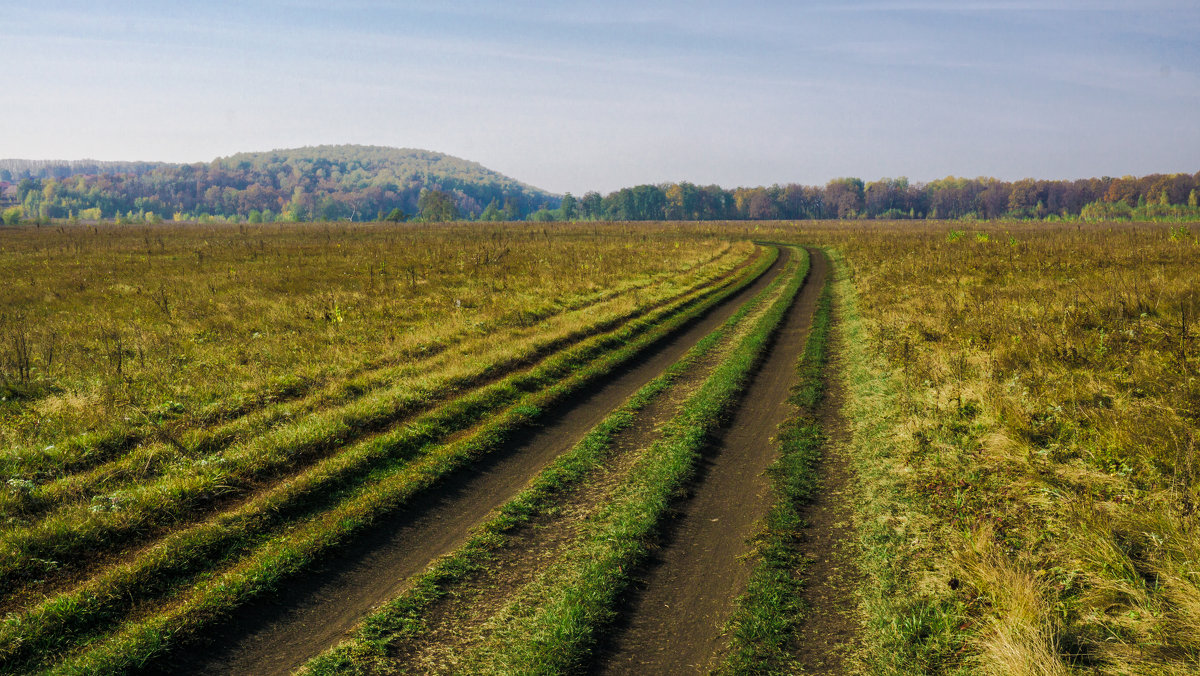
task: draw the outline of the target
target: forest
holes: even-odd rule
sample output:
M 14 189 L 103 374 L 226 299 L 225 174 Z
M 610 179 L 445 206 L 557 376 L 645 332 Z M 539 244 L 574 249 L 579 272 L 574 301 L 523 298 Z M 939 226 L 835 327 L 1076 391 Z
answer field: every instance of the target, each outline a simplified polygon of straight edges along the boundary
M 123 219 L 154 222 L 159 220 L 324 221 L 406 220 L 417 214 L 440 221 L 480 215 L 491 204 L 501 220 L 519 220 L 542 207 L 558 206 L 554 196 L 468 161 L 429 151 L 368 146 L 344 145 L 237 154 L 205 164 L 177 164 L 17 161 L 0 161 L 0 193 L 7 198 L 5 221 L 61 219 Z
M 502 221 L 584 221 L 883 219 L 1160 220 L 1185 220 L 1200 217 L 1197 201 L 1200 173 L 1056 180 L 949 177 L 925 183 L 890 177 L 868 182 L 853 177 L 832 179 L 822 187 L 796 184 L 732 188 L 683 182 L 626 187 L 604 195 L 592 190 L 581 196 L 550 194 L 468 161 L 429 151 L 346 145 L 239 154 L 202 164 L 0 161 L 0 196 L 4 221 L 66 219 L 156 222 L 161 220 L 266 222 L 412 220 L 439 222 L 459 220 Z

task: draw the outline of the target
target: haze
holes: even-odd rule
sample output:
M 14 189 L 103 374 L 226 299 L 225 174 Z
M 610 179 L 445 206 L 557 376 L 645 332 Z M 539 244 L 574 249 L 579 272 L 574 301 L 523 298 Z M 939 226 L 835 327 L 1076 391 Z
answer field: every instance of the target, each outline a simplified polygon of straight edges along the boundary
M 6 103 L 0 110 L 0 158 L 204 161 L 236 152 L 328 143 L 357 143 L 426 148 L 466 158 L 553 192 L 606 191 L 633 184 L 684 180 L 733 186 L 795 182 L 821 185 L 835 176 L 906 176 L 919 181 L 953 175 L 1058 178 L 1198 170 L 1200 157 L 1200 10 L 1194 2 L 929 2 L 714 3 L 389 2 L 57 2 L 0 6 L 0 36 L 6 56 Z

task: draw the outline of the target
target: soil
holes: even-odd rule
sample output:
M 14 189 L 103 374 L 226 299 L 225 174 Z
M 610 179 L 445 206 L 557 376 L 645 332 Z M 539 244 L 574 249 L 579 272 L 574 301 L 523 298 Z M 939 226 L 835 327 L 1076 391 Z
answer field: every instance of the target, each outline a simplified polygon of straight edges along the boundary
M 208 635 L 202 645 L 182 650 L 149 667 L 151 671 L 175 673 L 284 675 L 335 643 L 375 607 L 405 590 L 410 577 L 424 570 L 432 560 L 457 548 L 465 541 L 471 528 L 522 489 L 546 464 L 570 448 L 609 413 L 649 380 L 654 378 L 780 274 L 788 257 L 785 248 L 771 268 L 753 283 L 659 343 L 592 390 L 559 407 L 545 418 L 542 426 L 517 436 L 498 450 L 430 490 L 334 556 L 321 567 L 290 582 L 276 597 L 249 604 L 236 618 Z
M 461 673 L 458 660 L 478 638 L 486 623 L 576 540 L 581 526 L 597 510 L 608 503 L 614 490 L 621 485 L 644 451 L 661 436 L 661 425 L 673 418 L 682 402 L 704 381 L 719 362 L 718 354 L 710 353 L 687 370 L 667 390 L 656 397 L 635 415 L 632 424 L 613 437 L 611 455 L 584 480 L 556 501 L 554 513 L 540 515 L 531 522 L 509 534 L 505 545 L 495 552 L 486 570 L 456 585 L 453 591 L 430 611 L 424 628 L 419 635 L 395 647 L 393 658 L 403 673 Z
M 804 571 L 806 585 L 802 596 L 806 607 L 806 619 L 797 636 L 796 658 L 806 674 L 838 675 L 852 672 L 850 652 L 863 626 L 857 613 L 856 589 L 861 577 L 856 564 L 857 555 L 853 524 L 853 477 L 848 455 L 849 429 L 841 413 L 844 397 L 841 380 L 827 377 L 825 395 L 818 413 L 821 427 L 826 436 L 819 477 L 820 485 L 812 501 L 803 512 L 806 523 L 802 543 L 808 564 Z M 828 372 L 839 370 L 836 344 L 832 340 Z
M 780 424 L 790 415 L 789 393 L 796 381 L 795 363 L 803 348 L 830 263 L 814 250 L 809 278 L 791 308 L 730 421 L 704 454 L 689 496 L 678 505 L 676 515 L 664 529 L 661 547 L 641 571 L 640 579 L 624 601 L 620 618 L 599 650 L 592 672 L 602 674 L 661 674 L 706 673 L 714 667 L 726 642 L 723 631 L 738 596 L 744 592 L 752 566 L 745 555 L 750 551 L 749 540 L 769 506 L 772 495 L 765 471 L 777 455 L 774 437 Z

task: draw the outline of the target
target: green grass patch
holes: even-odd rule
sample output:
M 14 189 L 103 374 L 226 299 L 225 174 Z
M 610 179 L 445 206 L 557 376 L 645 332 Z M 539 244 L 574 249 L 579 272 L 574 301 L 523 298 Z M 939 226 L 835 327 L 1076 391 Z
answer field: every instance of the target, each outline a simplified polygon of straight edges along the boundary
M 865 672 L 876 674 L 948 673 L 958 671 L 968 637 L 962 629 L 968 625 L 965 609 L 947 585 L 936 588 L 920 583 L 921 573 L 937 566 L 930 557 L 930 537 L 933 521 L 920 497 L 907 489 L 902 445 L 895 436 L 899 421 L 905 419 L 899 382 L 872 349 L 865 324 L 858 310 L 857 295 L 845 262 L 838 251 L 831 251 L 835 274 L 834 294 L 840 311 L 836 330 L 846 369 L 841 373 L 847 397 L 846 410 L 851 429 L 851 460 L 857 480 L 855 503 L 861 554 L 859 564 L 865 582 L 860 589 L 860 604 L 867 621 L 860 654 Z

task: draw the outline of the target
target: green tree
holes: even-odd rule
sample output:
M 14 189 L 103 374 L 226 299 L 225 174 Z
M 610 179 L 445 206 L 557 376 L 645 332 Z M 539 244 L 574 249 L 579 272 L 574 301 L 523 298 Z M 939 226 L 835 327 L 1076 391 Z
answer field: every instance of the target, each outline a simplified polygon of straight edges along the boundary
M 440 190 L 424 190 L 418 200 L 418 206 L 422 220 L 428 222 L 447 222 L 457 220 L 459 214 L 458 209 L 451 195 Z
M 496 199 L 493 199 L 480 215 L 479 221 L 494 222 L 504 220 L 504 215 L 500 208 Z
M 556 212 L 545 208 L 542 208 L 532 213 L 525 220 L 533 222 L 551 222 L 556 220 Z
M 603 198 L 597 191 L 589 191 L 584 194 L 580 205 L 583 219 L 598 219 L 602 217 L 603 213 Z
M 562 220 L 566 221 L 573 220 L 577 217 L 577 201 L 568 191 L 564 196 L 561 205 L 561 210 Z
M 520 209 L 518 203 L 513 198 L 507 198 L 504 203 L 503 212 L 504 220 L 509 221 L 513 221 L 517 219 L 520 213 Z

